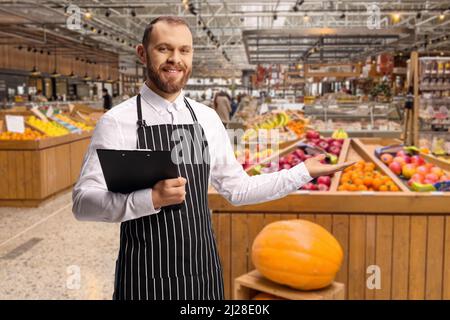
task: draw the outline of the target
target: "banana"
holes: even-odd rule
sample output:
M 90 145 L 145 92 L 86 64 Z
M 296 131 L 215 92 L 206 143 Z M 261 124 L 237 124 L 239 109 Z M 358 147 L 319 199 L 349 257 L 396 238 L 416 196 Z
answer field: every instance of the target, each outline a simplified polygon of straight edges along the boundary
M 420 151 L 420 149 L 415 146 L 405 146 L 404 149 L 407 153 L 413 153 L 411 154 L 419 153 Z
M 335 130 L 332 135 L 332 138 L 335 139 L 346 139 L 348 138 L 348 134 L 341 128 L 340 128 L 336 130 Z
M 417 182 L 413 182 L 411 185 L 411 189 L 414 191 L 421 192 L 425 192 L 436 191 L 436 188 L 431 184 L 422 184 Z

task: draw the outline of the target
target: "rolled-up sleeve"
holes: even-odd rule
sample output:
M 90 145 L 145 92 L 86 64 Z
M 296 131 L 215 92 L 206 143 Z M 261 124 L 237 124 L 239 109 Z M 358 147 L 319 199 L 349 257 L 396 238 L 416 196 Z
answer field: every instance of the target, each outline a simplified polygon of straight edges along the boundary
M 72 209 L 73 213 L 78 220 L 112 222 L 121 222 L 139 218 L 147 215 L 154 214 L 160 211 L 154 208 L 152 201 L 152 189 L 139 190 L 128 194 L 115 193 L 108 191 L 99 160 L 97 154 L 97 149 L 121 149 L 121 144 L 120 129 L 116 120 L 107 113 L 98 122 L 94 132 L 87 152 L 84 159 L 79 179 L 74 187 L 72 196 L 73 200 L 73 205 Z

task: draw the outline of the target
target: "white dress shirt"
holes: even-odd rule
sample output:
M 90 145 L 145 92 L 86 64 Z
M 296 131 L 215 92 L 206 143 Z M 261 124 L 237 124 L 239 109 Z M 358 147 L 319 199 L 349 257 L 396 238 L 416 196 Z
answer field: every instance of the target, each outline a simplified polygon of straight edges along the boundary
M 161 210 L 153 208 L 151 189 L 145 189 L 126 194 L 115 193 L 108 191 L 96 151 L 98 148 L 109 149 L 135 150 L 137 138 L 137 116 L 136 95 L 114 107 L 103 115 L 98 122 L 94 131 L 89 148 L 85 156 L 79 179 L 73 190 L 73 212 L 76 218 L 80 220 L 115 222 L 121 222 L 157 213 Z M 303 163 L 288 170 L 254 176 L 248 176 L 236 159 L 228 134 L 216 112 L 212 109 L 188 98 L 188 100 L 199 122 L 203 129 L 209 146 L 210 160 L 210 184 L 233 205 L 253 204 L 278 199 L 298 189 L 312 179 Z M 148 125 L 169 124 L 193 124 L 193 118 L 185 105 L 183 91 L 172 104 L 155 93 L 144 84 L 140 90 L 143 118 Z

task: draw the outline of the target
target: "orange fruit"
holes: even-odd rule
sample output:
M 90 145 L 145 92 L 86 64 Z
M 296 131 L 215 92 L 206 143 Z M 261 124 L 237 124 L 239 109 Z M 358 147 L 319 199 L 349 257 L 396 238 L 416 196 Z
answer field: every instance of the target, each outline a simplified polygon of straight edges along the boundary
M 374 180 L 373 178 L 372 185 L 375 190 L 378 190 L 383 183 L 380 179 L 376 178 Z
M 365 185 L 361 184 L 363 185 L 358 185 L 357 188 L 358 191 L 367 191 L 368 189 Z
M 382 185 L 379 187 L 379 191 L 388 191 L 388 186 L 386 185 Z
M 392 185 L 391 187 L 390 185 L 390 191 L 396 192 L 400 190 L 399 189 L 396 185 Z
M 355 180 L 353 181 L 355 185 L 360 186 L 358 185 L 363 185 L 363 179 L 359 178 L 355 178 L 357 179 L 353 179 Z
M 372 185 L 373 181 L 374 180 L 370 177 L 366 176 L 363 180 L 363 184 L 368 187 Z

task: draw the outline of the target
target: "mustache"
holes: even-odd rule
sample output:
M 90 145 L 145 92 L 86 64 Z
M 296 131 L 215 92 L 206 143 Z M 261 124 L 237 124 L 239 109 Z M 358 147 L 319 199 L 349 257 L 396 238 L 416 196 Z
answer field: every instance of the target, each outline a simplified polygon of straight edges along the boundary
M 184 66 L 186 65 L 179 63 L 180 64 L 166 63 L 162 65 L 161 65 L 159 69 L 161 70 L 165 68 L 177 68 L 178 70 L 185 71 L 187 70 L 187 66 Z

